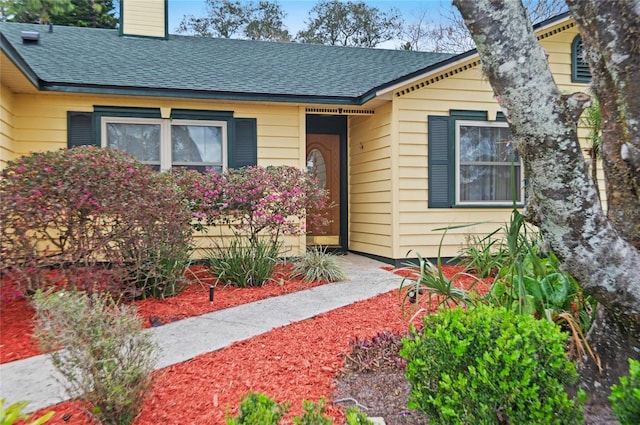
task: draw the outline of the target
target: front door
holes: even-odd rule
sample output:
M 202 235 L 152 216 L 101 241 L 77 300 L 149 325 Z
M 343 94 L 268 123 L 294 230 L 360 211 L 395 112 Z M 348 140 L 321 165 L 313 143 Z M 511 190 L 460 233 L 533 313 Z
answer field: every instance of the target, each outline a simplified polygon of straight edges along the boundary
M 317 177 L 320 185 L 328 191 L 331 206 L 328 217 L 330 221 L 328 226 L 318 230 L 312 226 L 308 227 L 307 245 L 317 245 L 338 247 L 340 244 L 340 136 L 336 134 L 307 134 L 307 144 L 306 151 L 308 168 L 311 174 Z

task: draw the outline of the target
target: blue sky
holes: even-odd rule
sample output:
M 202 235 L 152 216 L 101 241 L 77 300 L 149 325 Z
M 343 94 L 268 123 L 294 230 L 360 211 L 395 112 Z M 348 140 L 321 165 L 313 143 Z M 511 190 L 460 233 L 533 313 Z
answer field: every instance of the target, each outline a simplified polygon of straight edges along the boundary
M 365 3 L 385 11 L 393 7 L 399 9 L 406 21 L 411 21 L 413 17 L 420 14 L 424 11 L 428 11 L 430 15 L 430 20 L 436 21 L 440 19 L 441 14 L 441 10 L 447 10 L 451 4 L 451 0 L 424 0 L 420 1 L 408 0 L 397 0 L 393 1 L 383 0 L 366 0 Z M 303 29 L 309 10 L 319 1 L 315 0 L 275 0 L 280 4 L 287 14 L 285 23 L 290 33 L 295 35 L 299 30 Z M 206 16 L 206 2 L 203 0 L 169 0 L 169 32 L 173 34 L 181 21 L 184 15 Z

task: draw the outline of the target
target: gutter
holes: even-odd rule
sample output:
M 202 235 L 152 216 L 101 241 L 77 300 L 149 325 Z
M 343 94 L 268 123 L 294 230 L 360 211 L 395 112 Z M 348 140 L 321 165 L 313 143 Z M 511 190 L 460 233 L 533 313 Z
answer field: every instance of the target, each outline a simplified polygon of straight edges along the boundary
M 195 99 L 227 100 L 234 101 L 249 101 L 295 103 L 329 105 L 361 106 L 360 98 L 354 97 L 299 95 L 258 93 L 199 91 L 180 89 L 165 89 L 134 87 L 87 85 L 79 85 L 63 83 L 52 83 L 42 82 L 38 87 L 41 91 L 48 92 L 78 93 L 129 96 L 164 97 L 169 97 Z

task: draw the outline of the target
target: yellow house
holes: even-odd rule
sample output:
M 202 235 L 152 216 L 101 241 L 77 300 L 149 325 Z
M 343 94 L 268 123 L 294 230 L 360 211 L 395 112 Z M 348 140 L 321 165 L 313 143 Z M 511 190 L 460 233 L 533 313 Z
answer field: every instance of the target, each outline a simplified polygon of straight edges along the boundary
M 122 2 L 120 29 L 111 30 L 10 23 L 0 23 L 0 164 L 29 152 L 91 144 L 127 150 L 154 167 L 164 170 L 174 166 L 223 169 L 248 165 L 286 165 L 316 169 L 337 205 L 327 237 L 314 241 L 398 264 L 418 251 L 424 257 L 437 257 L 444 226 L 470 225 L 450 230 L 443 240 L 441 255 L 454 256 L 469 234 L 482 234 L 495 230 L 508 220 L 512 204 L 512 187 L 516 188 L 516 201 L 522 206 L 524 177 L 516 157 L 514 183 L 511 176 L 513 154 L 509 131 L 486 79 L 482 75 L 478 56 L 474 50 L 459 55 L 168 35 L 167 26 L 167 0 L 159 0 L 154 14 L 142 0 Z M 567 93 L 586 90 L 590 75 L 580 55 L 580 39 L 574 22 L 566 13 L 535 26 L 559 87 Z M 180 149 L 175 146 L 181 131 L 196 142 Z M 294 244 L 301 251 L 306 242 L 302 237 Z

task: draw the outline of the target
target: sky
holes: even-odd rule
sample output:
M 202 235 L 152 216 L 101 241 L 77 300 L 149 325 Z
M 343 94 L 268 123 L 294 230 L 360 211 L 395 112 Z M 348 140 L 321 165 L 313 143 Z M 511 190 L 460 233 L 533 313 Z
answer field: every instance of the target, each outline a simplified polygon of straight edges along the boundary
M 397 0 L 393 1 L 383 0 L 364 0 L 368 5 L 376 7 L 382 11 L 386 11 L 393 7 L 399 9 L 403 17 L 407 21 L 411 21 L 414 16 L 418 16 L 424 11 L 428 11 L 430 20 L 436 21 L 441 19 L 441 11 L 445 11 L 451 6 L 451 0 L 423 0 L 419 1 L 409 0 Z M 287 15 L 285 23 L 290 33 L 294 35 L 299 31 L 304 28 L 308 13 L 319 0 L 273 0 L 279 3 Z M 176 29 L 184 16 L 191 15 L 198 17 L 207 16 L 206 2 L 203 0 L 169 0 L 169 33 L 176 33 Z

